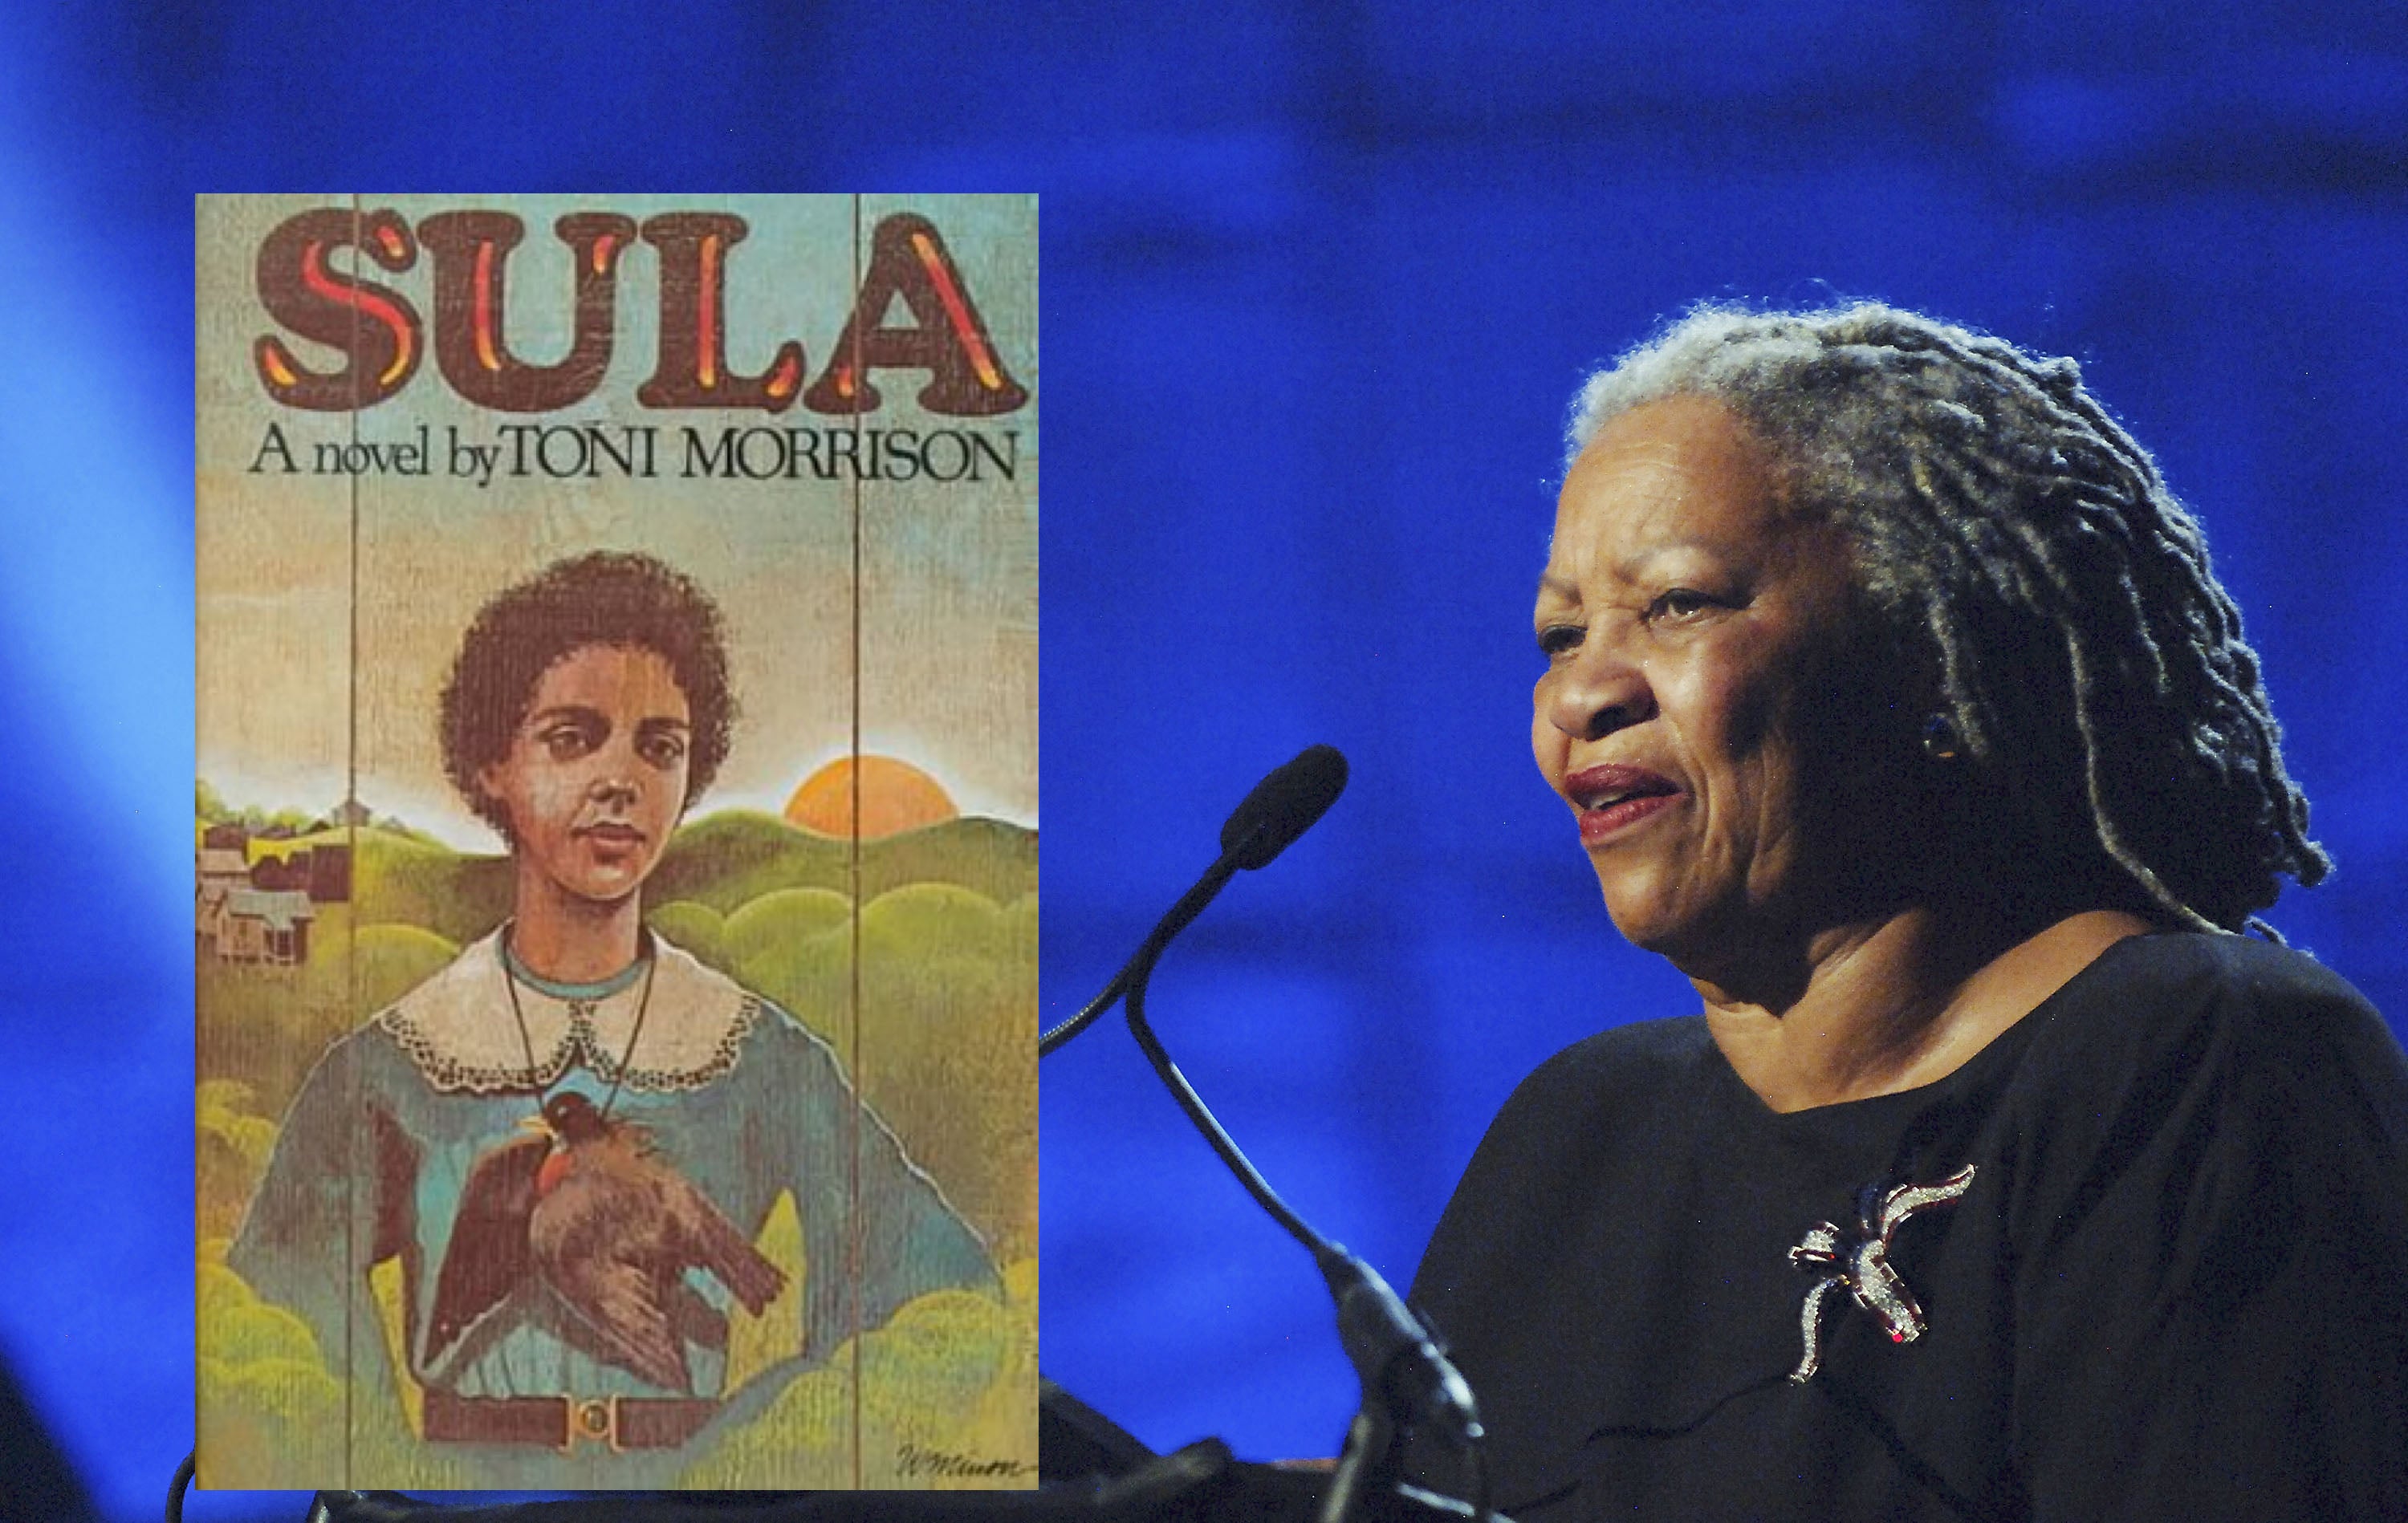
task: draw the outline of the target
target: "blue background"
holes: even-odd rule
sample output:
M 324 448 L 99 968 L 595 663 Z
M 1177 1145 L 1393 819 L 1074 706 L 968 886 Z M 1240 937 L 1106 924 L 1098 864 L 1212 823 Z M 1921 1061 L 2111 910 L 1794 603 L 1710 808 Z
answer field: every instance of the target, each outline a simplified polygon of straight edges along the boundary
M 1076 1007 L 1211 854 L 1220 818 L 1258 773 L 1316 739 L 1350 753 L 1354 783 L 1332 818 L 1268 873 L 1239 882 L 1163 967 L 1155 1016 L 1185 1066 L 1297 1205 L 1402 1283 L 1486 1118 L 1530 1065 L 1601 1025 L 1692 1007 L 1685 984 L 1613 935 L 1570 830 L 1527 762 L 1528 595 L 1543 550 L 1565 402 L 1582 375 L 1694 298 L 1882 296 L 2075 356 L 2199 511 L 2247 620 L 2338 876 L 2271 917 L 2400 1018 L 2408 1012 L 2408 814 L 2401 803 L 2408 537 L 2397 472 L 2408 423 L 2408 32 L 2400 7 L 1770 0 L 1502 7 L 1218 3 L 1147 24 L 1113 7 L 752 6 L 518 7 L 94 2 L 0 20 L 0 871 L 10 906 L 0 950 L 0 1349 L 105 1516 L 149 1517 L 191 1431 L 191 981 L 185 793 L 191 783 L 191 194 L 203 190 L 1036 190 L 1043 195 L 1045 1003 L 1049 1019 Z M 1050 1059 L 1044 1075 L 1046 1368 L 1157 1445 L 1219 1432 L 1253 1457 L 1331 1451 L 1354 1400 L 1309 1263 L 1221 1175 L 1114 1028 Z M 298 1497 L 198 1499 L 195 1518 L 299 1517 Z

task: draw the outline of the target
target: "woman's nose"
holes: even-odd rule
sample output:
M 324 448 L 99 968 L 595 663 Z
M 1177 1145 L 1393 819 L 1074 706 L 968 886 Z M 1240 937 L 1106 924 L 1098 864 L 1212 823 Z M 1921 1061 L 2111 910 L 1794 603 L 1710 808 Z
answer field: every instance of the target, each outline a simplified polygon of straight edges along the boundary
M 1640 669 L 1618 652 L 1602 647 L 1585 646 L 1553 674 L 1543 703 L 1546 719 L 1555 729 L 1576 740 L 1595 740 L 1652 717 L 1656 712 L 1651 689 Z
M 630 766 L 605 766 L 589 786 L 589 797 L 597 804 L 633 804 L 640 795 L 640 787 Z

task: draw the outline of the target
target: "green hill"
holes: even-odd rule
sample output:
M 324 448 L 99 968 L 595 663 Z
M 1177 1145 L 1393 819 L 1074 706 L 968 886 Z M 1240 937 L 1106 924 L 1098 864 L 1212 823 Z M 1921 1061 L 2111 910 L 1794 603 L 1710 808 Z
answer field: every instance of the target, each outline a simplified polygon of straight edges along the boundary
M 361 923 L 414 925 L 461 946 L 482 935 L 508 916 L 513 890 L 511 862 L 502 856 L 464 856 L 437 844 L 371 829 L 357 831 L 353 884 L 354 904 Z
M 851 880 L 852 843 L 802 831 L 777 817 L 753 811 L 726 811 L 695 821 L 677 833 L 646 887 L 647 899 L 657 904 L 685 899 L 728 914 L 766 893 L 786 889 L 822 889 L 865 901 L 904 885 L 931 882 L 959 885 L 1005 904 L 1038 888 L 1038 833 L 989 818 L 960 818 L 905 834 L 861 843 L 858 890 Z
M 689 823 L 676 833 L 644 891 L 649 905 L 688 901 L 725 916 L 769 892 L 815 888 L 867 902 L 896 888 L 923 883 L 956 884 L 1004 904 L 1038 890 L 1038 833 L 990 818 L 960 818 L 900 835 L 861 843 L 859 886 L 852 883 L 852 843 L 807 833 L 770 814 L 726 810 Z M 355 847 L 353 895 L 360 922 L 420 926 L 461 946 L 483 934 L 508 915 L 512 890 L 511 864 L 505 856 L 459 854 L 439 844 L 375 827 L 253 842 L 253 857 L 350 843 Z

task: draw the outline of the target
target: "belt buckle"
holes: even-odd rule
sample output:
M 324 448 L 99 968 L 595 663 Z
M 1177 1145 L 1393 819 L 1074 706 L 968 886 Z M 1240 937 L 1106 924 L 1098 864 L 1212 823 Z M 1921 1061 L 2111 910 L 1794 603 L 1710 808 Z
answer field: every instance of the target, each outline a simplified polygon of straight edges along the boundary
M 563 1454 L 573 1454 L 581 1442 L 601 1442 L 613 1453 L 624 1453 L 619 1435 L 619 1397 L 612 1396 L 580 1398 L 564 1396 L 566 1436 L 562 1448 Z

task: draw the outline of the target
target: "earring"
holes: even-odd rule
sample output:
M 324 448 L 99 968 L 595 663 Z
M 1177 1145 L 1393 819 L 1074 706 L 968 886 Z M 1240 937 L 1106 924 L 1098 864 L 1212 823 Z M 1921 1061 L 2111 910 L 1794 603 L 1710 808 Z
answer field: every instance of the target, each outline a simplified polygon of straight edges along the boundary
M 1946 713 L 1934 713 L 1928 717 L 1922 727 L 1921 743 L 1925 754 L 1932 760 L 1940 762 L 1953 761 L 1959 755 L 1960 741 L 1956 728 L 1951 718 Z

